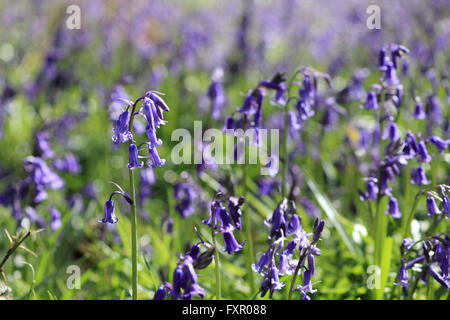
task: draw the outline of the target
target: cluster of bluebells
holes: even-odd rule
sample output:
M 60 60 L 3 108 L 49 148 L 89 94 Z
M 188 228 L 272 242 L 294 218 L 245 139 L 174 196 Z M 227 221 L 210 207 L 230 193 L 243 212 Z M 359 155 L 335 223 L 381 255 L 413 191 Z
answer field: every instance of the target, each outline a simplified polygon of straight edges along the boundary
M 137 99 L 134 103 L 126 98 L 126 93 L 120 90 L 114 94 L 115 100 L 125 103 L 127 107 L 119 116 L 115 123 L 112 139 L 115 144 L 124 143 L 129 142 L 129 162 L 127 165 L 128 169 L 143 168 L 144 164 L 139 159 L 139 150 L 141 146 L 146 145 L 147 147 L 150 161 L 148 163 L 151 168 L 165 166 L 165 160 L 160 158 L 156 148 L 162 145 L 162 141 L 156 135 L 156 129 L 168 122 L 164 120 L 163 111 L 169 111 L 168 107 L 157 91 L 149 91 L 143 96 Z M 146 129 L 147 137 L 149 141 L 136 145 L 134 138 L 133 130 L 131 126 L 136 115 L 140 115 L 145 118 L 147 122 Z M 122 190 L 111 193 L 110 199 L 106 201 L 104 211 L 104 218 L 99 222 L 112 223 L 117 223 L 118 219 L 114 213 L 114 203 L 112 199 L 114 194 L 121 194 L 129 202 L 129 196 Z M 150 195 L 151 187 L 155 181 L 153 171 L 146 170 L 140 177 L 144 190 L 139 193 L 140 201 L 143 201 L 145 197 Z M 142 101 L 142 105 L 137 112 L 135 110 L 136 106 L 139 101 Z
M 242 107 L 237 110 L 242 117 L 237 121 L 233 115 L 226 118 L 225 123 L 224 130 L 244 129 L 254 129 L 256 137 L 252 142 L 256 142 L 258 146 L 260 142 L 259 131 L 262 125 L 262 111 L 264 99 L 266 93 L 264 89 L 273 90 L 275 91 L 275 96 L 271 102 L 275 104 L 285 105 L 286 101 L 286 80 L 284 74 L 278 73 L 270 80 L 262 80 L 257 87 L 249 91 L 245 96 Z M 254 118 L 251 120 L 251 115 Z
M 174 196 L 177 202 L 175 208 L 182 218 L 192 215 L 195 211 L 194 201 L 198 198 L 198 193 L 190 183 L 177 182 L 174 187 Z
M 223 237 L 225 246 L 225 251 L 230 254 L 236 253 L 242 249 L 246 241 L 240 244 L 238 242 L 235 237 L 233 232 L 237 229 L 240 230 L 242 229 L 241 219 L 242 215 L 241 206 L 246 202 L 244 197 L 237 198 L 233 197 L 224 197 L 222 194 L 218 193 L 211 202 L 210 209 L 210 217 L 202 222 L 213 229 L 215 233 L 221 233 Z
M 316 219 L 314 226 L 313 233 L 307 233 L 302 227 L 302 221 L 300 216 L 296 212 L 295 203 L 292 201 L 288 202 L 287 199 L 283 199 L 274 211 L 272 216 L 266 223 L 270 228 L 269 238 L 271 241 L 268 251 L 262 255 L 257 264 L 252 265 L 253 270 L 264 277 L 261 286 L 260 290 L 262 298 L 269 290 L 269 297 L 272 298 L 274 292 L 283 288 L 285 284 L 280 281 L 280 276 L 287 275 L 291 275 L 299 271 L 303 271 L 303 285 L 299 285 L 293 290 L 301 292 L 304 300 L 310 300 L 309 294 L 316 293 L 310 278 L 315 275 L 315 257 L 321 255 L 321 251 L 316 245 L 321 236 L 325 222 L 322 220 Z
M 430 142 L 436 145 L 441 153 L 448 145 L 448 141 L 444 141 L 438 137 L 433 136 L 426 140 L 421 139 L 420 133 L 417 138 L 411 131 L 407 132 L 403 141 L 402 140 L 399 129 L 392 116 L 384 110 L 385 114 L 380 115 L 380 121 L 389 121 L 384 132 L 380 132 L 380 144 L 381 138 L 390 140 L 384 151 L 384 156 L 379 155 L 380 159 L 378 166 L 377 176 L 373 175 L 366 178 L 366 192 L 359 190 L 361 200 L 366 201 L 376 201 L 385 196 L 389 197 L 388 205 L 386 213 L 392 215 L 393 218 L 400 218 L 402 215 L 399 209 L 398 201 L 392 193 L 392 189 L 388 183 L 395 181 L 395 177 L 400 175 L 400 168 L 408 164 L 409 161 L 417 158 L 418 166 L 414 167 L 411 172 L 411 183 L 420 186 L 432 183 L 427 179 L 425 170 L 421 164 L 430 162 L 432 158 L 429 154 L 425 143 Z M 375 85 L 376 91 L 368 91 L 366 102 L 363 107 L 366 109 L 379 109 L 377 94 L 388 97 L 395 106 L 399 109 L 402 99 L 402 92 L 403 88 L 397 75 L 398 59 L 410 51 L 402 45 L 392 44 L 384 47 L 380 50 L 378 66 L 383 73 L 381 80 L 382 86 Z M 421 111 L 420 99 L 416 99 L 416 110 Z M 390 52 L 390 58 L 388 55 L 388 48 Z
M 414 248 L 415 242 L 410 238 L 403 239 L 401 250 L 402 254 L 401 265 L 398 275 L 398 282 L 394 283 L 397 285 L 400 284 L 405 295 L 408 295 L 408 289 L 415 280 L 420 280 L 424 285 L 430 281 L 430 276 L 448 291 L 450 288 L 449 263 L 450 263 L 450 237 L 447 235 L 438 234 L 431 237 L 431 239 L 420 242 L 420 249 L 416 250 Z M 411 279 L 410 272 L 414 274 L 414 271 L 421 271 L 417 274 L 412 276 L 413 281 L 409 280 Z M 415 254 L 415 258 L 408 259 L 409 254 Z
M 37 210 L 39 205 L 49 198 L 49 190 L 60 190 L 64 188 L 65 182 L 57 172 L 58 171 L 74 174 L 81 172 L 81 167 L 77 157 L 71 153 L 67 153 L 63 158 L 55 159 L 56 154 L 52 148 L 51 141 L 53 134 L 59 131 L 58 124 L 64 122 L 67 117 L 63 116 L 62 118 L 49 125 L 35 134 L 33 148 L 33 155 L 25 157 L 22 164 L 27 175 L 24 179 L 16 183 L 10 185 L 0 196 L 0 203 L 5 206 L 11 206 L 13 216 L 18 223 L 21 223 L 22 219 L 26 218 L 35 223 L 41 228 L 45 228 L 47 224 L 46 220 L 38 214 Z M 49 221 L 50 228 L 54 231 L 61 226 L 61 214 L 57 208 L 53 205 L 49 205 L 48 210 L 50 214 Z
M 193 245 L 191 249 L 185 254 L 179 256 L 179 260 L 176 269 L 174 270 L 172 283 L 166 282 L 159 287 L 154 296 L 154 300 L 163 300 L 169 296 L 175 299 L 191 300 L 193 296 L 197 295 L 201 298 L 204 298 L 205 290 L 199 285 L 196 270 L 204 269 L 212 262 L 214 251 L 215 249 L 209 244 L 203 241 Z M 201 253 L 202 247 L 207 248 Z
M 441 215 L 441 219 L 436 222 L 439 223 L 445 217 L 446 219 L 450 219 L 450 201 L 449 197 L 450 191 L 450 187 L 447 185 L 439 185 L 440 194 L 434 191 L 427 192 L 426 203 L 429 218 L 435 217 L 433 216 L 437 215 Z M 438 202 L 442 202 L 442 209 L 439 208 Z
M 398 275 L 398 280 L 395 284 L 400 284 L 405 295 L 408 295 L 408 289 L 411 283 L 409 273 L 411 271 L 416 270 L 420 271 L 419 277 L 422 283 L 426 284 L 430 275 L 433 278 L 445 288 L 450 290 L 450 278 L 449 274 L 450 254 L 450 239 L 448 235 L 444 234 L 437 234 L 425 240 L 416 243 L 413 239 L 407 238 L 402 241 L 401 251 L 402 255 L 401 260 L 401 266 Z M 450 186 L 446 185 L 439 185 L 440 194 L 434 191 L 428 191 L 426 199 L 426 205 L 429 217 L 433 217 L 440 214 L 440 218 L 436 220 L 436 227 L 440 224 L 443 219 L 450 219 L 450 201 L 449 196 L 450 190 Z M 414 246 L 420 243 L 422 247 L 418 250 L 414 250 Z M 442 209 L 440 209 L 436 201 L 442 202 Z M 414 252 L 416 256 L 412 259 L 408 258 Z
M 217 79 L 213 79 L 208 89 L 207 94 L 211 104 L 211 110 L 212 118 L 216 120 L 219 119 L 221 110 L 225 104 L 226 103 L 226 99 L 225 92 L 222 82 Z M 214 77 L 217 78 L 219 77 Z

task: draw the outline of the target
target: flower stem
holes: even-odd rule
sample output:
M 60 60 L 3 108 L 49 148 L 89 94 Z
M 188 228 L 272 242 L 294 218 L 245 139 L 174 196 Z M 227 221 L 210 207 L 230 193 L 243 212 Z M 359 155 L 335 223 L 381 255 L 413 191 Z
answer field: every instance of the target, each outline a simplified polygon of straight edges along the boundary
M 288 134 L 289 119 L 288 112 L 288 103 L 285 104 L 284 116 L 284 120 L 283 141 L 283 156 L 284 164 L 283 168 L 282 185 L 282 197 L 286 197 L 287 195 L 287 187 L 288 165 L 288 154 L 287 150 Z
M 385 262 L 381 260 L 390 255 L 383 254 L 384 242 L 386 237 L 387 229 L 387 218 L 386 214 L 382 211 L 381 206 L 382 194 L 381 189 L 381 178 L 383 154 L 383 146 L 382 139 L 384 128 L 384 109 L 385 93 L 382 88 L 380 95 L 381 95 L 380 107 L 379 120 L 379 126 L 380 130 L 379 135 L 379 141 L 378 186 L 378 193 L 376 205 L 375 228 L 375 241 L 374 260 L 374 264 L 381 269 Z M 380 280 L 380 288 L 375 290 L 374 291 L 374 299 L 383 299 L 384 284 Z M 384 275 L 380 274 L 381 279 L 383 279 Z
M 250 292 L 254 292 L 256 290 L 255 285 L 254 276 L 252 268 L 253 256 L 253 243 L 251 225 L 249 210 L 248 204 L 246 206 L 245 219 L 245 227 L 247 242 L 248 249 L 247 250 L 247 266 L 248 280 L 250 283 Z M 246 144 L 244 139 L 245 154 L 243 173 L 243 195 L 246 200 L 247 198 L 247 149 Z M 244 121 L 243 128 L 245 133 L 247 127 L 247 115 L 244 115 Z
M 216 300 L 221 300 L 221 288 L 220 271 L 220 267 L 219 256 L 216 244 L 215 223 L 215 208 L 212 208 L 211 216 L 212 214 L 211 221 L 212 221 L 211 232 L 214 249 L 214 262 L 215 266 L 216 286 Z
M 130 169 L 129 171 L 130 187 L 130 196 L 132 200 L 131 209 L 131 227 L 132 249 L 132 299 L 137 301 L 138 270 L 137 272 L 138 254 L 138 241 L 137 220 L 135 194 L 134 170 Z
M 300 257 L 297 264 L 292 280 L 289 291 L 288 300 L 290 300 L 292 299 L 292 295 L 296 280 L 298 273 L 300 269 L 304 262 L 304 260 L 307 254 L 310 251 L 311 245 Z

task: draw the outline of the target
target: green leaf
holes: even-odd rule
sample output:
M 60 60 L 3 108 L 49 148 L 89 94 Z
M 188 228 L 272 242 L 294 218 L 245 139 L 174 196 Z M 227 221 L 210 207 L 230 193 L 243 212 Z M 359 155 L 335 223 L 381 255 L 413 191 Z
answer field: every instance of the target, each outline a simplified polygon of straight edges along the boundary
M 330 222 L 340 235 L 349 251 L 358 259 L 362 257 L 360 249 L 355 244 L 345 230 L 339 219 L 338 220 L 339 215 L 336 209 L 330 200 L 326 195 L 315 182 L 310 174 L 305 170 L 303 170 L 303 173 L 306 178 L 307 185 L 311 190 L 315 197 L 319 205 L 327 216 Z

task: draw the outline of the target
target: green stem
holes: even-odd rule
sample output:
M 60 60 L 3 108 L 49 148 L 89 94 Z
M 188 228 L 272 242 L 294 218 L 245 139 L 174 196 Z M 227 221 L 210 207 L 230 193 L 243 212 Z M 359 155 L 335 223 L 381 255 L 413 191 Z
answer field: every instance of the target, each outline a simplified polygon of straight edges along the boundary
M 221 300 L 221 290 L 220 269 L 220 265 L 219 258 L 216 241 L 215 226 L 215 208 L 212 208 L 212 210 L 211 215 L 212 215 L 211 219 L 212 223 L 211 228 L 211 232 L 214 249 L 214 262 L 215 266 L 216 286 L 216 300 Z
M 287 149 L 288 137 L 288 128 L 289 124 L 288 109 L 288 103 L 286 103 L 284 113 L 284 120 L 283 141 L 283 156 L 284 164 L 283 168 L 282 185 L 282 197 L 286 197 L 287 195 L 287 187 L 288 165 L 288 153 Z
M 246 208 L 245 217 L 245 227 L 247 242 L 247 248 L 248 246 L 247 254 L 247 266 L 248 280 L 250 283 L 250 287 L 252 293 L 256 290 L 255 285 L 254 276 L 252 268 L 253 258 L 253 243 L 251 225 L 249 210 L 249 206 L 245 204 Z M 247 183 L 247 146 L 244 140 L 245 153 L 243 173 L 243 195 L 246 200 L 247 198 L 247 188 L 248 190 Z M 247 117 L 248 116 L 244 115 L 244 132 L 247 128 Z
M 135 196 L 135 189 L 134 172 L 131 168 L 129 171 L 130 187 L 130 196 L 132 200 L 131 209 L 131 228 L 132 250 L 132 299 L 137 301 L 138 269 L 137 271 L 138 256 L 138 239 L 137 222 L 137 218 Z
M 381 190 L 381 165 L 383 157 L 383 146 L 382 139 L 384 128 L 384 107 L 385 93 L 382 88 L 381 93 L 379 120 L 380 131 L 379 134 L 380 135 L 379 146 L 379 153 L 378 186 L 378 195 L 376 205 L 375 241 L 374 260 L 375 265 L 381 268 L 383 263 L 382 258 L 384 255 L 382 254 L 384 245 L 384 240 L 386 232 L 387 223 L 387 219 L 386 215 L 382 212 L 381 207 L 381 201 L 382 197 Z M 382 299 L 384 289 L 382 283 L 380 289 L 374 290 L 375 299 Z M 380 276 L 383 278 L 383 275 Z
M 303 264 L 305 258 L 310 250 L 311 247 L 309 247 L 300 257 L 297 264 L 292 280 L 289 291 L 288 300 L 290 300 L 292 299 L 292 295 L 296 280 L 298 273 L 300 269 Z M 312 247 L 312 244 L 311 245 Z

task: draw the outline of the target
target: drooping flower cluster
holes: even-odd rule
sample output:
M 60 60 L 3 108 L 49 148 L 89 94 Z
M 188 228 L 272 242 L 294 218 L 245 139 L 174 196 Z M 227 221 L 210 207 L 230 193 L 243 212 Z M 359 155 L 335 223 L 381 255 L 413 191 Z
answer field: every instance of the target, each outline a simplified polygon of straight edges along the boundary
M 422 248 L 418 249 L 413 248 L 414 241 L 409 238 L 404 239 L 401 248 L 402 253 L 401 266 L 398 275 L 398 280 L 395 284 L 400 284 L 405 295 L 408 295 L 408 289 L 411 283 L 409 272 L 415 273 L 414 270 L 420 270 L 420 274 L 413 276 L 413 278 L 419 277 L 422 283 L 428 283 L 430 276 L 448 291 L 450 288 L 450 278 L 449 274 L 450 254 L 450 237 L 447 235 L 438 234 L 431 237 L 431 239 L 420 242 Z M 415 253 L 415 258 L 411 259 L 407 259 L 411 253 Z
M 269 297 L 272 298 L 274 292 L 283 288 L 285 284 L 281 282 L 279 277 L 285 275 L 290 275 L 304 270 L 303 274 L 304 284 L 293 289 L 302 293 L 305 300 L 311 299 L 308 295 L 317 291 L 312 288 L 311 278 L 315 273 L 315 257 L 320 255 L 321 251 L 316 245 L 321 236 L 325 222 L 322 220 L 316 219 L 314 226 L 313 233 L 307 233 L 302 227 L 301 217 L 296 212 L 295 203 L 292 201 L 288 203 L 287 199 L 283 199 L 274 211 L 272 216 L 266 223 L 270 228 L 269 238 L 272 242 L 267 252 L 262 255 L 257 264 L 252 265 L 253 270 L 264 277 L 260 290 L 263 297 L 269 290 Z
M 203 242 L 196 244 L 185 254 L 179 256 L 179 262 L 173 274 L 172 283 L 167 282 L 159 287 L 154 296 L 154 300 L 164 300 L 169 295 L 174 299 L 191 300 L 196 295 L 204 299 L 205 292 L 203 288 L 199 285 L 196 270 L 205 269 L 213 260 L 214 249 L 210 244 Z M 207 249 L 200 253 L 202 247 Z
M 134 116 L 130 112 L 130 106 L 133 110 L 137 102 L 143 100 L 143 106 L 139 109 L 138 114 L 142 115 L 147 120 L 146 131 L 149 141 L 141 144 L 146 144 L 148 148 L 150 160 L 153 167 L 165 165 L 165 160 L 160 158 L 156 149 L 157 147 L 162 145 L 162 141 L 156 137 L 156 129 L 168 122 L 164 120 L 163 113 L 165 111 L 169 111 L 169 108 L 162 98 L 154 91 L 149 91 L 142 97 L 137 100 L 136 103 L 120 98 L 120 100 L 127 104 L 127 108 L 120 115 L 116 122 L 113 132 L 114 134 L 112 139 L 115 144 L 131 141 L 129 148 L 129 156 L 130 160 L 127 167 L 131 169 L 136 167 L 140 168 L 142 167 L 142 163 L 138 161 L 138 148 L 133 142 L 133 133 L 129 126 Z
M 395 284 L 400 284 L 405 295 L 408 295 L 408 287 L 410 287 L 410 283 L 409 271 L 414 270 L 420 270 L 421 272 L 418 276 L 422 281 L 422 283 L 427 283 L 430 275 L 447 290 L 450 289 L 450 278 L 449 274 L 450 256 L 450 240 L 449 236 L 443 233 L 439 233 L 435 235 L 417 243 L 413 240 L 409 238 L 403 239 L 401 250 L 402 255 L 401 260 L 401 265 L 398 276 L 398 280 Z M 434 191 L 428 191 L 426 199 L 426 205 L 429 217 L 437 215 L 441 215 L 436 221 L 436 227 L 441 223 L 443 219 L 450 219 L 450 202 L 449 198 L 450 190 L 450 186 L 446 185 L 439 185 L 440 195 Z M 411 259 L 407 257 L 415 252 L 415 258 Z M 442 202 L 442 209 L 440 209 L 436 201 Z M 416 249 L 413 247 L 420 243 L 422 248 Z M 412 268 L 419 263 L 422 264 L 421 268 Z
M 262 125 L 262 112 L 264 97 L 267 92 L 263 89 L 275 90 L 275 97 L 270 101 L 274 104 L 279 104 L 284 105 L 287 101 L 285 96 L 287 88 L 286 87 L 286 80 L 283 73 L 278 73 L 270 80 L 262 80 L 257 87 L 251 90 L 246 95 L 242 107 L 238 111 L 242 117 L 237 121 L 236 121 L 233 115 L 226 118 L 224 129 L 255 129 L 255 136 L 250 142 L 259 146 L 260 140 L 259 130 Z M 251 121 L 250 116 L 253 115 L 253 120 Z M 246 123 L 243 122 L 246 118 Z M 235 148 L 237 148 L 236 144 Z
M 233 233 L 237 229 L 242 229 L 241 218 L 242 214 L 241 207 L 245 201 L 244 197 L 237 198 L 233 197 L 225 197 L 221 194 L 217 194 L 212 201 L 210 207 L 210 217 L 202 222 L 206 224 L 210 227 L 213 228 L 216 233 L 221 233 L 224 239 L 225 251 L 230 254 L 241 251 L 246 241 L 241 244 L 238 243 Z
M 180 216 L 184 218 L 189 216 L 193 214 L 195 210 L 193 204 L 194 200 L 198 197 L 197 193 L 191 185 L 192 184 L 179 182 L 174 185 L 174 196 L 177 201 L 176 209 Z
M 66 172 L 70 174 L 75 174 L 81 172 L 81 166 L 76 155 L 69 152 L 61 158 L 55 159 L 56 154 L 52 148 L 51 140 L 52 136 L 61 139 L 66 135 L 66 131 L 79 119 L 65 115 L 60 118 L 53 121 L 49 121 L 44 128 L 40 130 L 35 134 L 33 144 L 33 155 L 25 157 L 22 164 L 25 171 L 28 175 L 22 180 L 16 183 L 10 184 L 0 196 L 0 203 L 5 206 L 11 206 L 14 219 L 19 223 L 25 218 L 37 224 L 40 228 L 44 228 L 49 224 L 53 232 L 61 226 L 61 214 L 53 204 L 49 204 L 45 212 L 48 212 L 48 223 L 44 217 L 40 215 L 38 208 L 44 201 L 48 199 L 50 190 L 62 190 L 65 186 L 65 181 L 61 177 L 57 171 Z
M 211 110 L 212 118 L 217 120 L 220 116 L 221 110 L 224 105 L 226 101 L 225 92 L 222 82 L 221 82 L 217 80 L 213 80 L 208 89 L 207 94 L 211 104 Z
M 168 122 L 164 120 L 163 111 L 169 111 L 168 107 L 157 91 L 148 91 L 145 95 L 137 99 L 134 103 L 123 97 L 124 93 L 114 95 L 115 100 L 119 101 L 127 105 L 126 109 L 120 114 L 113 129 L 113 134 L 112 139 L 115 144 L 124 143 L 129 141 L 129 161 L 126 167 L 131 170 L 135 168 L 143 168 L 144 164 L 140 161 L 139 150 L 142 145 L 147 145 L 150 161 L 147 163 L 152 167 L 165 166 L 165 160 L 160 158 L 156 148 L 162 145 L 162 141 L 156 137 L 156 129 Z M 143 116 L 147 120 L 146 131 L 149 142 L 144 142 L 138 145 L 135 143 L 133 131 L 131 127 L 133 123 L 134 117 L 136 114 Z M 114 216 L 114 204 L 112 198 L 113 194 L 121 194 L 129 202 L 129 196 L 117 185 L 120 190 L 112 193 L 109 199 L 105 204 L 105 217 L 99 222 L 115 223 L 119 220 Z M 153 172 L 147 171 L 141 174 L 141 182 L 144 186 L 144 190 L 138 194 L 141 200 L 149 195 L 151 186 L 154 182 Z M 142 105 L 135 114 L 135 109 L 139 101 L 142 101 Z

